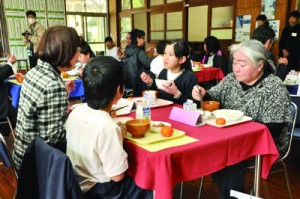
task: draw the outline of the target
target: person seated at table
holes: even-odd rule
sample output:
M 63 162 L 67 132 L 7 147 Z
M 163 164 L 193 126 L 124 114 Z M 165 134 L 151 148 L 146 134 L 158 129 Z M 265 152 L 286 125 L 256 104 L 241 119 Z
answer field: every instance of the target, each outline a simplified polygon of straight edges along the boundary
M 16 62 L 16 58 L 14 55 L 12 55 L 8 56 L 8 58 L 7 63 L 2 66 L 0 66 L 0 94 L 1 92 L 0 99 L 0 122 L 5 121 L 7 116 L 10 120 L 12 124 L 13 128 L 15 128 L 16 124 L 17 112 L 17 108 L 13 107 L 9 98 L 8 93 L 7 87 L 5 84 L 4 80 L 14 74 L 13 64 Z M 0 133 L 5 136 L 9 136 L 10 132 L 10 129 L 9 124 L 5 123 L 0 125 Z
M 148 89 L 158 89 L 158 97 L 167 100 L 172 101 L 175 103 L 182 104 L 188 100 L 186 99 L 192 99 L 192 95 L 191 93 L 194 85 L 198 83 L 198 80 L 196 76 L 191 70 L 191 64 L 189 59 L 187 58 L 189 54 L 189 46 L 187 41 L 181 40 L 177 40 L 173 41 L 168 41 L 165 49 L 163 58 L 165 63 L 164 68 L 160 73 L 157 79 L 161 79 L 170 81 L 172 85 L 168 86 L 162 85 L 163 87 L 160 89 L 157 88 L 156 82 L 156 78 L 144 72 L 140 76 L 143 82 L 144 82 L 148 85 Z
M 167 41 L 165 40 L 160 40 L 157 44 L 156 48 L 156 52 L 155 56 L 157 56 L 151 61 L 150 66 L 150 71 L 157 77 L 161 71 L 164 67 L 163 55 L 164 53 L 165 48 Z
M 83 82 L 87 104 L 76 108 L 70 114 L 66 124 L 67 136 L 67 153 L 73 165 L 75 174 L 84 193 L 85 198 L 113 198 L 117 199 L 130 198 L 153 198 L 153 191 L 142 189 L 136 185 L 133 179 L 126 174 L 128 167 L 127 154 L 123 148 L 123 141 L 126 134 L 126 130 L 116 123 L 110 115 L 113 103 L 119 100 L 123 95 L 124 86 L 123 73 L 123 69 L 119 62 L 111 57 L 96 57 L 90 62 L 86 66 L 83 73 Z
M 92 52 L 90 47 L 86 42 L 79 44 L 80 50 L 80 54 L 78 58 L 79 63 L 80 61 L 81 67 L 79 69 L 79 75 L 81 78 L 83 70 L 87 62 L 91 60 L 92 59 L 91 55 L 91 51 Z
M 195 85 L 192 94 L 194 99 L 200 101 L 201 97 L 205 100 L 215 100 L 220 102 L 222 109 L 231 109 L 243 111 L 244 115 L 252 117 L 253 121 L 265 124 L 271 133 L 278 150 L 281 155 L 288 148 L 288 124 L 292 122 L 290 107 L 290 96 L 284 84 L 278 77 L 274 75 L 275 67 L 272 61 L 267 58 L 267 54 L 265 48 L 261 42 L 256 40 L 248 40 L 230 47 L 231 53 L 233 57 L 233 73 L 228 74 L 220 83 L 206 92 L 202 87 Z M 212 175 L 219 187 L 220 191 L 220 198 L 228 198 L 231 189 L 239 191 L 243 191 L 243 187 L 245 176 L 247 162 L 242 162 L 231 166 L 228 166 Z
M 267 58 L 273 61 L 274 65 L 278 67 L 276 67 L 276 73 L 275 73 L 283 82 L 288 72 L 287 66 L 288 62 L 287 58 L 282 58 L 284 57 L 279 58 L 277 62 L 276 61 L 274 54 L 271 51 L 271 49 L 273 45 L 275 37 L 275 33 L 273 29 L 268 26 L 264 25 L 261 25 L 254 30 L 251 38 L 260 41 L 264 46 L 266 50 Z M 230 58 L 228 62 L 228 72 L 232 72 L 232 59 Z
M 202 60 L 200 54 L 199 54 L 195 51 L 194 50 L 192 46 L 192 43 L 190 42 L 188 42 L 189 46 L 189 50 L 190 52 L 188 58 L 192 61 L 197 62 L 201 62 Z
M 220 44 L 218 38 L 217 38 L 213 36 L 209 36 L 204 39 L 204 50 L 205 52 L 200 56 L 202 57 L 203 56 L 202 60 L 202 64 L 206 64 L 211 65 L 211 66 L 220 68 L 225 76 L 227 75 L 227 59 L 223 54 L 223 53 L 220 49 Z
M 84 40 L 83 36 L 79 36 L 80 41 L 80 45 L 81 45 L 85 44 L 89 46 L 90 50 L 90 56 L 91 58 L 96 57 L 96 56 L 89 44 Z
M 26 149 L 29 144 L 38 134 L 45 142 L 53 147 L 65 152 L 66 148 L 66 137 L 65 124 L 68 114 L 68 98 L 69 94 L 75 87 L 74 81 L 66 81 L 65 84 L 61 76 L 61 72 L 73 69 L 78 59 L 79 53 L 79 38 L 75 29 L 70 27 L 62 26 L 53 26 L 46 30 L 41 39 L 37 50 L 38 62 L 37 66 L 32 69 L 27 73 L 22 85 L 19 103 L 16 130 L 16 137 L 14 145 L 13 158 L 17 168 L 19 169 Z
M 285 80 L 286 76 L 288 73 L 288 67 L 287 69 L 288 62 L 287 58 L 282 58 L 284 57 L 279 58 L 277 62 L 276 61 L 275 56 L 271 51 L 275 38 L 275 33 L 273 29 L 266 25 L 261 25 L 254 30 L 252 35 L 252 39 L 255 39 L 261 42 L 263 42 L 262 43 L 267 51 L 267 58 L 273 61 L 274 65 L 277 66 L 276 69 L 276 75 L 283 81 Z

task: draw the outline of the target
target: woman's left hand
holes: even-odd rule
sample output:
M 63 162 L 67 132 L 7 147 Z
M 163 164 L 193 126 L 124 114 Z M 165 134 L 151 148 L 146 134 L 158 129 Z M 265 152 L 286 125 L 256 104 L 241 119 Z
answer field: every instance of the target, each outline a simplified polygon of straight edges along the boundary
M 162 90 L 166 92 L 175 96 L 177 96 L 180 92 L 177 87 L 173 80 L 169 81 L 171 82 L 171 86 L 169 86 L 161 85 L 164 87 L 160 90 Z
M 66 81 L 65 84 L 68 94 L 70 94 L 74 89 L 75 91 L 75 86 L 76 86 L 73 80 L 68 80 L 70 81 Z

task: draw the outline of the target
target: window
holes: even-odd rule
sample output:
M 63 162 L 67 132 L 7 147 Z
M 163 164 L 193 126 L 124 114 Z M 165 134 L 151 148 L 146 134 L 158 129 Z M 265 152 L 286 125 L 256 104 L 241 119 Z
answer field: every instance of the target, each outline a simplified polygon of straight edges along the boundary
M 151 29 L 150 39 L 153 40 L 160 40 L 164 39 L 164 26 L 165 28 L 164 21 L 164 14 L 152 14 L 150 19 Z
M 76 29 L 79 35 L 83 36 L 84 38 L 89 44 L 94 52 L 97 54 L 101 51 L 105 51 L 105 47 L 104 40 L 108 34 L 107 13 L 107 0 L 79 0 L 75 1 L 71 0 L 66 0 L 67 20 L 67 25 Z
M 166 14 L 167 18 L 166 20 L 167 26 L 166 35 L 166 39 L 170 40 L 171 39 L 181 39 L 183 37 L 182 30 L 182 12 L 171 12 Z
M 151 0 L 150 2 L 150 6 L 159 5 L 164 4 L 164 0 Z
M 124 17 L 122 18 L 121 19 L 121 40 L 126 40 L 126 37 L 127 33 L 131 31 L 132 29 L 131 22 L 131 18 L 129 17 Z
M 211 30 L 211 35 L 215 36 L 219 39 L 232 39 L 233 37 L 233 6 L 227 6 L 223 7 L 216 7 L 212 8 Z
M 205 6 L 201 6 L 189 7 L 188 29 L 188 40 L 192 42 L 198 41 L 196 42 L 204 41 L 204 40 L 207 36 L 207 31 L 208 11 L 208 5 L 203 5 Z M 201 13 L 201 25 L 198 25 L 199 21 L 199 13 Z
M 122 10 L 127 10 L 133 8 L 140 8 L 145 7 L 145 1 L 143 0 L 122 0 L 121 2 L 121 6 Z

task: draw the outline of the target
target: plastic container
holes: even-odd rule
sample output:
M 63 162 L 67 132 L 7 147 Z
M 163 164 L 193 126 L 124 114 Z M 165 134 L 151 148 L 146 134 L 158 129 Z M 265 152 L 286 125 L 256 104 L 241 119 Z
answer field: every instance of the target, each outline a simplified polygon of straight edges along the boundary
M 149 102 L 145 100 L 144 103 L 142 110 L 143 110 L 143 119 L 151 121 L 151 110 L 149 104 Z
M 183 105 L 183 109 L 186 110 L 195 111 L 197 108 L 196 104 L 192 102 L 194 101 L 190 99 L 188 99 Z

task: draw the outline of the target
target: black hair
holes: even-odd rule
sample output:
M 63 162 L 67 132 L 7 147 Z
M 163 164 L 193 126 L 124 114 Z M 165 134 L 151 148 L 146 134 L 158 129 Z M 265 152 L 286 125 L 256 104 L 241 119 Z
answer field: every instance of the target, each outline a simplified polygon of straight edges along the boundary
M 264 25 L 270 26 L 269 25 L 269 21 L 267 19 L 266 15 L 259 15 L 258 17 L 257 15 L 256 21 L 260 20 L 258 21 L 264 21 Z
M 80 48 L 80 53 L 85 54 L 83 55 L 87 55 L 89 53 L 91 57 L 92 52 L 90 51 L 92 51 L 90 47 L 87 42 L 83 41 L 82 41 L 79 46 Z
M 204 44 L 206 44 L 206 50 L 210 53 L 217 53 L 218 50 L 220 50 L 220 44 L 218 38 L 217 38 L 213 36 L 209 36 L 204 39 Z
M 259 26 L 254 30 L 251 38 L 254 39 L 258 40 L 259 41 L 263 43 L 261 44 L 265 44 L 270 38 L 271 40 L 275 38 L 275 34 L 274 30 L 270 27 L 266 25 L 262 25 L 260 26 Z
M 164 54 L 165 49 L 167 42 L 166 40 L 160 40 L 157 44 L 156 48 L 156 52 L 159 54 Z
M 182 58 L 184 56 L 186 57 L 186 61 L 185 62 L 181 64 L 181 70 L 184 69 L 191 69 L 191 64 L 189 58 L 188 59 L 189 53 L 189 45 L 187 41 L 181 39 L 177 39 L 177 40 L 168 41 L 167 44 L 168 45 L 173 45 L 174 49 L 174 53 L 177 58 Z
M 294 11 L 289 14 L 289 17 L 294 17 L 298 19 L 299 19 L 300 15 L 299 11 L 297 10 Z
M 120 87 L 120 91 L 123 92 L 124 81 L 123 76 L 123 69 L 119 62 L 115 59 L 111 57 L 107 56 L 99 56 L 101 57 L 96 57 L 91 60 L 86 65 L 83 72 L 83 77 L 84 93 L 88 106 L 93 109 L 103 109 L 107 107 L 113 100 L 117 92 L 118 85 Z
M 113 44 L 113 39 L 109 36 L 105 38 L 105 43 L 108 42 L 112 42 Z
M 32 15 L 36 18 L 36 13 L 34 11 L 30 10 L 29 9 L 26 13 L 26 17 L 29 17 L 27 16 Z
M 131 32 L 131 38 L 132 44 L 137 44 L 137 38 L 141 38 L 145 37 L 145 32 L 142 30 L 137 29 L 133 29 Z

